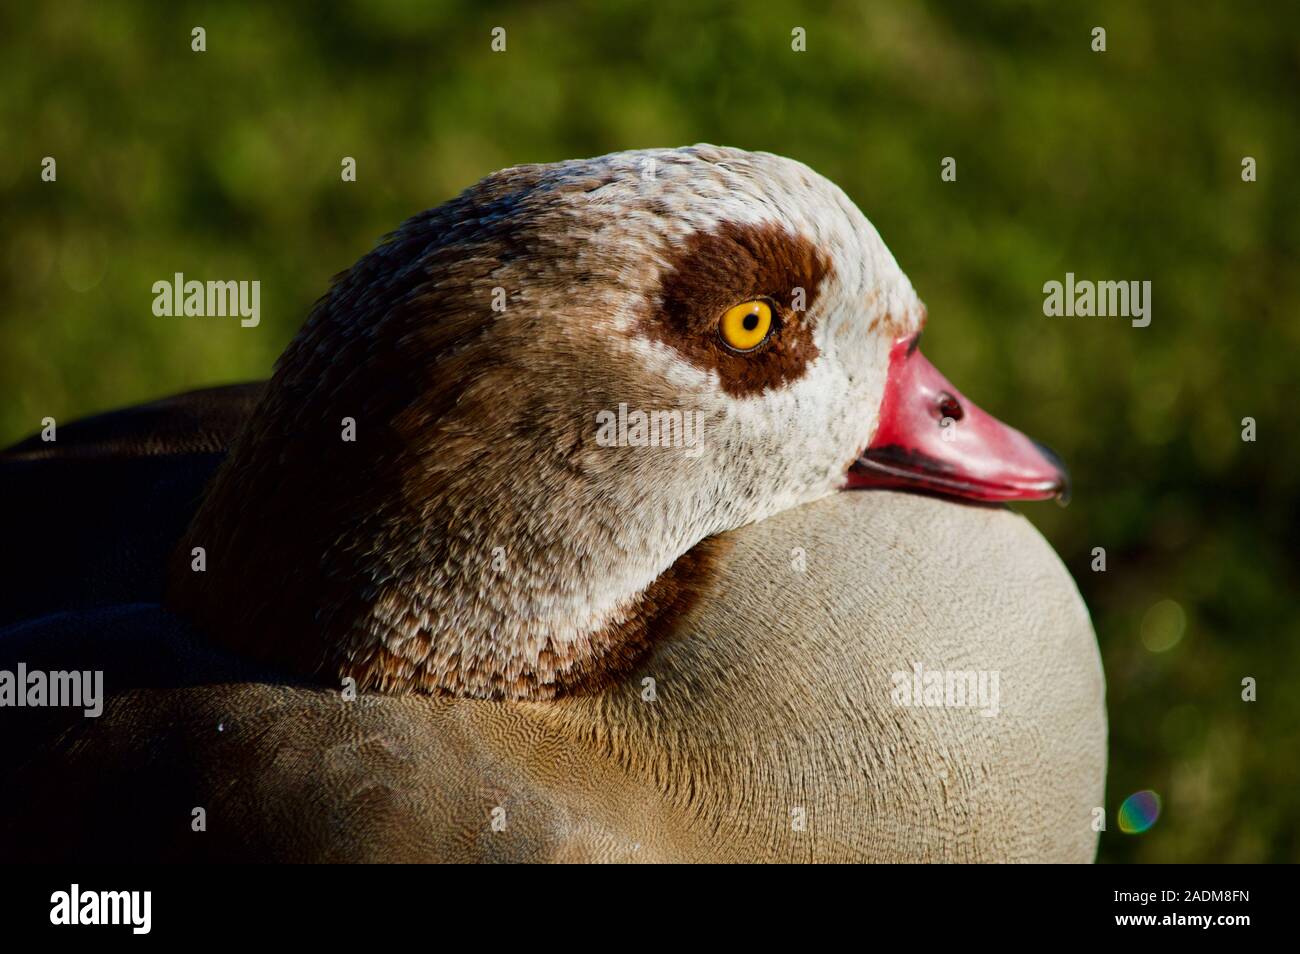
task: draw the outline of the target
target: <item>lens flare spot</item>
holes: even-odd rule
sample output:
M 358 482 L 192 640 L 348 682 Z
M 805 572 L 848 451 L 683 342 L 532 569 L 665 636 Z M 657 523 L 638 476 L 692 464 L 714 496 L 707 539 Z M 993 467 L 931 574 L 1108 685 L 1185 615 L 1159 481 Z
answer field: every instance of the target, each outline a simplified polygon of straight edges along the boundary
M 1122 804 L 1118 813 L 1118 825 L 1125 834 L 1140 834 L 1151 828 L 1158 819 L 1161 808 L 1160 796 L 1152 790 L 1143 790 L 1130 795 Z

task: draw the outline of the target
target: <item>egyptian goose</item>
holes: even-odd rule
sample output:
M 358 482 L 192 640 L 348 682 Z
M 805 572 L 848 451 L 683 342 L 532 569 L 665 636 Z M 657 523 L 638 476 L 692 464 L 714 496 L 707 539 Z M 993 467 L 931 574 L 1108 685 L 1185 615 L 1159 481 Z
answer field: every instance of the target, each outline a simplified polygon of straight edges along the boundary
M 0 634 L 0 666 L 103 668 L 110 698 L 98 720 L 33 709 L 6 721 L 0 844 L 30 856 L 315 860 L 1091 860 L 1105 768 L 1104 684 L 1088 615 L 1063 565 L 1025 520 L 1001 508 L 949 502 L 1042 499 L 1065 491 L 1064 470 L 1045 449 L 977 409 L 916 348 L 925 309 L 871 224 L 839 189 L 801 164 L 774 155 L 699 145 L 508 169 L 409 221 L 334 283 L 262 386 L 208 392 L 67 427 L 55 452 L 29 441 L 4 454 L 0 479 L 39 494 L 41 468 L 70 488 L 77 461 L 159 462 L 143 485 L 167 488 L 140 541 L 112 539 L 132 556 L 102 584 L 109 559 L 63 600 L 36 579 Z M 994 712 L 899 700 L 899 675 L 922 669 L 995 674 Z M 661 423 L 659 446 L 647 446 L 645 420 Z

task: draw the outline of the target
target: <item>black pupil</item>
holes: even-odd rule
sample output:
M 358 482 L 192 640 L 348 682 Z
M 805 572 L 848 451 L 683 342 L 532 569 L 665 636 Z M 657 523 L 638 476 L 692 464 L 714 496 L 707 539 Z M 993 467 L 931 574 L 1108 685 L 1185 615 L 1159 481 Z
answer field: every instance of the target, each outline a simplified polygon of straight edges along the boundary
M 745 330 L 753 332 L 758 327 L 759 321 L 759 316 L 756 311 L 750 313 L 745 316 L 742 323 Z
M 945 393 L 940 396 L 939 410 L 942 417 L 949 418 L 956 420 L 961 420 L 963 416 L 963 411 L 959 402 L 950 394 Z

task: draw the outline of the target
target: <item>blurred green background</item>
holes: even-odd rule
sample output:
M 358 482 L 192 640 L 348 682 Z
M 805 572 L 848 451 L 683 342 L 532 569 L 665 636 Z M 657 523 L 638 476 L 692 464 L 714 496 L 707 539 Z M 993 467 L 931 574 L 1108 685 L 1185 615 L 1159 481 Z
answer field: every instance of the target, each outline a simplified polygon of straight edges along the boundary
M 1094 615 L 1107 671 L 1112 746 L 1102 861 L 1300 860 L 1300 626 L 1296 620 L 1299 458 L 1294 427 L 1300 318 L 1297 91 L 1300 87 L 1300 6 L 1161 3 L 741 3 L 706 12 L 697 3 L 445 4 L 368 0 L 334 5 L 50 3 L 0 12 L 3 229 L 0 292 L 0 445 L 34 432 L 46 414 L 61 420 L 208 384 L 263 377 L 326 284 L 401 220 L 507 165 L 706 141 L 789 154 L 838 182 L 872 219 L 929 306 L 928 356 L 981 405 L 1060 450 L 1076 477 L 1074 503 L 1025 509 L 1067 560 Z M 153 317 L 151 285 L 178 270 L 197 278 L 261 279 L 262 326 Z M 1120 319 L 1044 318 L 1042 285 L 1070 271 L 1080 278 L 1152 281 L 1153 323 L 1141 330 Z M 1145 834 L 1121 833 L 1114 814 L 1125 796 L 1145 788 L 1161 794 L 1164 813 Z M 57 185 L 39 181 L 41 157 L 58 159 Z M 357 158 L 358 182 L 340 182 L 341 157 Z M 207 29 L 207 53 L 190 51 L 191 27 Z M 492 27 L 507 28 L 507 52 L 490 51 Z M 957 182 L 939 180 L 943 156 L 957 159 Z M 1241 181 L 1242 157 L 1258 160 L 1258 182 Z M 1242 678 L 1258 679 L 1258 702 L 1241 701 Z M 1107 52 L 1091 51 L 1092 27 L 1106 27 Z M 807 30 L 807 53 L 791 52 L 793 27 Z M 1257 420 L 1257 442 L 1240 439 L 1245 416 Z M 1106 548 L 1107 571 L 1089 568 L 1096 546 Z

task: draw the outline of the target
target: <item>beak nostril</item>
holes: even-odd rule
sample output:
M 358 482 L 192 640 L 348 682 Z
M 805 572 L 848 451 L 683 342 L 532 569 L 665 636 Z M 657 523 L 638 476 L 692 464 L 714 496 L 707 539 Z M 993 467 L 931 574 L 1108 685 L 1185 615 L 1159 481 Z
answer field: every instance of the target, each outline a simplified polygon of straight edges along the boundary
M 941 419 L 945 418 L 949 418 L 955 421 L 959 421 L 963 418 L 964 412 L 961 404 L 952 394 L 944 392 L 939 395 L 937 406 Z

